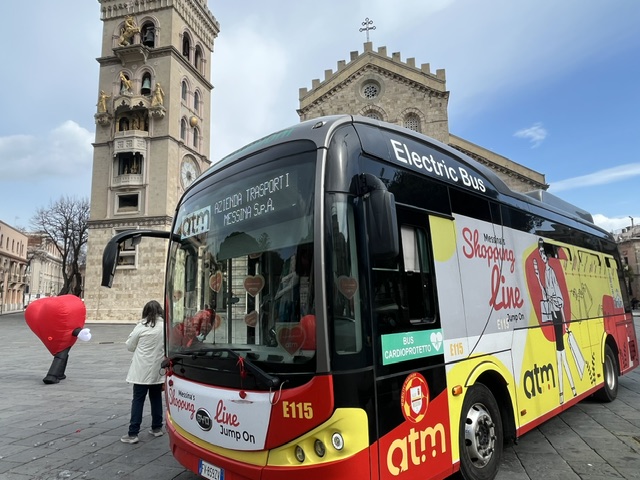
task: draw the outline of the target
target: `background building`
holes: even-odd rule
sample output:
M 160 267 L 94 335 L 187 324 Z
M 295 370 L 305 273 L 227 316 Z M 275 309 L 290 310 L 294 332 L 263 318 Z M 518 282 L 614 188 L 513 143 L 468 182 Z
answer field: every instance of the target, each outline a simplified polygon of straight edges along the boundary
M 314 79 L 310 90 L 302 87 L 299 91 L 299 105 L 298 113 L 302 121 L 325 115 L 342 114 L 357 114 L 392 123 L 423 133 L 463 152 L 496 172 L 507 185 L 514 190 L 522 192 L 548 189 L 544 175 L 489 150 L 449 133 L 448 114 L 449 92 L 446 88 L 445 69 L 438 69 L 435 74 L 431 72 L 429 63 L 416 66 L 415 58 L 409 58 L 403 63 L 400 52 L 388 56 L 386 46 L 374 51 L 371 42 L 366 42 L 363 53 L 352 51 L 349 62 L 343 60 L 337 61 L 337 71 L 325 70 L 324 80 Z
M 206 0 L 123 2 L 116 0 L 100 0 L 103 25 L 102 53 L 100 57 L 96 120 L 85 291 L 88 321 L 116 321 L 130 322 L 139 319 L 144 303 L 152 299 L 163 300 L 167 243 L 159 240 L 144 241 L 138 245 L 126 244 L 121 253 L 112 290 L 100 286 L 103 249 L 109 239 L 118 232 L 130 229 L 169 230 L 177 202 L 186 187 L 209 165 L 210 138 L 211 54 L 220 25 L 208 9 Z
M 62 256 L 53 241 L 45 235 L 34 233 L 28 233 L 28 240 L 27 256 L 28 262 L 28 291 L 25 296 L 25 304 L 42 297 L 58 295 L 64 285 Z
M 627 278 L 632 296 L 640 301 L 640 226 L 632 225 L 624 229 L 615 235 L 618 245 L 618 249 L 627 268 Z
M 496 153 L 451 134 L 448 123 L 448 106 L 449 92 L 446 88 L 446 77 L 444 68 L 432 73 L 428 63 L 417 66 L 414 57 L 402 62 L 400 53 L 387 54 L 386 46 L 374 51 L 371 42 L 366 42 L 362 53 L 352 50 L 349 61 L 343 60 L 338 61 L 336 70 L 325 70 L 324 80 L 313 79 L 311 89 L 303 88 L 299 90 L 299 116 L 302 121 L 326 115 L 343 114 L 357 114 L 392 123 L 426 134 L 464 153 L 493 170 L 509 187 L 518 192 L 543 191 L 548 188 L 544 175 Z M 640 299 L 640 226 L 632 225 L 615 235 L 622 258 L 626 265 L 628 286 L 635 297 Z
M 0 220 L 0 314 L 15 311 L 23 310 L 28 278 L 27 275 L 27 256 L 28 240 L 27 235 L 3 222 Z

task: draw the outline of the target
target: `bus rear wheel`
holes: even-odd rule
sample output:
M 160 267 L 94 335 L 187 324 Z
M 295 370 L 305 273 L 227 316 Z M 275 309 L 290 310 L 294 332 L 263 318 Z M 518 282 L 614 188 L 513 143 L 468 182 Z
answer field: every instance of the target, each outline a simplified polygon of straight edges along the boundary
M 459 429 L 460 475 L 467 480 L 486 480 L 493 479 L 497 473 L 501 460 L 503 448 L 503 428 L 499 408 L 491 391 L 484 384 L 477 384 L 469 388 L 464 400 Z
M 594 397 L 599 401 L 607 403 L 612 402 L 617 397 L 619 380 L 618 377 L 618 371 L 616 357 L 612 349 L 609 345 L 605 345 L 605 352 L 603 366 L 604 385 L 601 389 L 594 393 Z

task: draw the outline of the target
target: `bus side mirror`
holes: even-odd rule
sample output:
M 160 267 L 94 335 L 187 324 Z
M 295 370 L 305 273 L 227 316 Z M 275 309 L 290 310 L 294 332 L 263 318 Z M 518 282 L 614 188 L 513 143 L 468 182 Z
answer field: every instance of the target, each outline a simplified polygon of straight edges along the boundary
M 367 220 L 367 228 L 369 247 L 371 256 L 376 259 L 386 259 L 396 257 L 399 253 L 399 240 L 397 219 L 394 195 L 385 189 L 377 189 L 371 191 L 366 202 Z
M 112 240 L 106 244 L 103 254 L 102 263 L 103 263 L 102 270 L 102 279 L 101 286 L 111 288 L 112 286 L 119 255 L 119 243 Z
M 180 242 L 181 238 L 180 236 L 171 232 L 155 230 L 126 230 L 115 235 L 109 240 L 103 251 L 102 264 L 102 277 L 101 286 L 111 288 L 116 271 L 120 249 L 120 245 L 129 239 L 132 245 L 138 245 L 141 241 L 143 237 L 151 237 L 171 240 Z

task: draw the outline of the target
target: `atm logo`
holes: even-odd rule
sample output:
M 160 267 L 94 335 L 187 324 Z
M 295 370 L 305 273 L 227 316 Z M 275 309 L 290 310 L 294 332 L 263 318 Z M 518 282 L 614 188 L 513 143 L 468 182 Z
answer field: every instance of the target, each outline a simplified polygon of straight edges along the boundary
M 417 431 L 412 427 L 407 436 L 393 441 L 387 453 L 387 469 L 391 475 L 397 476 L 413 467 L 416 467 L 426 462 L 446 453 L 447 449 L 445 434 L 445 429 L 442 423 L 437 424 Z
M 533 369 L 524 371 L 523 380 L 523 386 L 526 397 L 530 399 L 538 395 L 543 394 L 545 389 L 550 390 L 556 388 L 556 377 L 553 365 L 550 362 L 549 364 L 540 366 L 534 363 Z

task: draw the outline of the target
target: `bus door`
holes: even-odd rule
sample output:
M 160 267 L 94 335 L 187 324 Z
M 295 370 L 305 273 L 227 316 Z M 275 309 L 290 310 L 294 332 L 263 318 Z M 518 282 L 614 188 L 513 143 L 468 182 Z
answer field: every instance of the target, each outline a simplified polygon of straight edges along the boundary
M 381 479 L 397 479 L 401 472 L 408 478 L 442 478 L 450 473 L 452 467 L 450 447 L 449 419 L 444 361 L 444 342 L 438 308 L 438 300 L 428 214 L 421 210 L 398 206 L 397 211 L 401 243 L 399 256 L 389 259 L 372 259 L 372 314 L 376 356 L 375 364 L 378 465 L 372 465 L 373 470 L 378 469 Z

